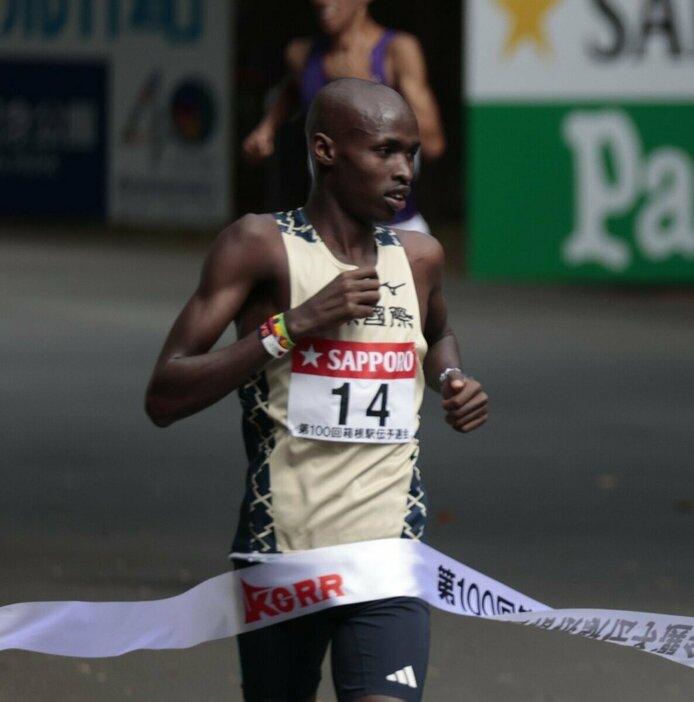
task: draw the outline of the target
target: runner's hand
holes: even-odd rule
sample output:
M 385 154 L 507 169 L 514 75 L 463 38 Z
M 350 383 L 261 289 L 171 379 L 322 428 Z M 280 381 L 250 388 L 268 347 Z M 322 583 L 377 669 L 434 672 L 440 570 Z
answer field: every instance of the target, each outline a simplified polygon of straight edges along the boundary
M 466 433 L 480 427 L 488 420 L 488 396 L 483 390 L 481 385 L 478 381 L 459 372 L 455 371 L 449 374 L 442 387 L 442 394 L 443 398 L 442 406 L 446 413 L 446 421 L 457 431 Z
M 290 335 L 295 341 L 304 337 L 334 329 L 347 322 L 368 317 L 373 313 L 373 309 L 380 299 L 380 284 L 375 267 L 369 266 L 343 272 L 301 305 L 285 313 L 285 320 Z
M 252 131 L 244 140 L 242 144 L 242 151 L 246 159 L 252 163 L 257 163 L 267 158 L 273 154 L 274 150 L 274 131 L 268 127 L 262 126 Z

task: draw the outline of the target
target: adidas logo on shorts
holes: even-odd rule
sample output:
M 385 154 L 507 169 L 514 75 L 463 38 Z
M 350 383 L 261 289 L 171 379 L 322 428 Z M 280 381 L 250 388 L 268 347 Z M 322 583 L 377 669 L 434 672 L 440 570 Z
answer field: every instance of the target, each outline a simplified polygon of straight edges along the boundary
M 417 684 L 414 672 L 412 666 L 406 666 L 406 667 L 386 676 L 386 680 L 406 685 L 411 688 L 417 688 Z

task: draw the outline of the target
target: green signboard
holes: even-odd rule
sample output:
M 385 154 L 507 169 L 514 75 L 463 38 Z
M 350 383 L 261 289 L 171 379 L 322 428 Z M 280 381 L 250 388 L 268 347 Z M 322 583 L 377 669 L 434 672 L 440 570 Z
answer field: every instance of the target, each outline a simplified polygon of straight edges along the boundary
M 470 270 L 474 277 L 504 279 L 582 279 L 678 282 L 694 280 L 694 16 L 694 5 L 688 2 L 650 2 L 646 0 L 470 0 L 467 15 L 468 171 Z

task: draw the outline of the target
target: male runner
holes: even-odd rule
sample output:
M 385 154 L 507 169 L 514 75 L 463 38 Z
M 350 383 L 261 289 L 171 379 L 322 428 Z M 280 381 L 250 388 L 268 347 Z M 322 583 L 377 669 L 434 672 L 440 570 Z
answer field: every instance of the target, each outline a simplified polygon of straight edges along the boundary
M 286 213 L 244 216 L 221 233 L 206 261 L 198 288 L 176 320 L 156 364 L 147 394 L 147 412 L 160 427 L 199 411 L 238 388 L 244 410 L 244 437 L 250 463 L 233 552 L 238 560 L 248 554 L 293 551 L 380 538 L 421 538 L 427 513 L 418 460 L 418 412 L 425 382 L 442 395 L 446 419 L 456 431 L 468 432 L 487 420 L 487 398 L 478 382 L 462 374 L 456 339 L 449 327 L 442 289 L 443 250 L 434 237 L 372 225 L 401 210 L 409 190 L 419 138 L 415 115 L 398 93 L 378 83 L 344 78 L 320 90 L 307 118 L 307 136 L 316 179 L 305 207 Z M 398 598 L 341 606 L 239 636 L 244 695 L 247 702 L 311 702 L 320 682 L 321 661 L 330 642 L 334 683 L 340 702 L 412 702 L 420 700 L 427 666 L 429 617 L 427 605 L 415 598 Z M 237 325 L 238 340 L 222 349 L 210 350 L 231 321 Z
M 392 87 L 403 95 L 414 111 L 419 124 L 422 156 L 427 159 L 437 159 L 445 151 L 445 139 L 437 102 L 427 80 L 426 62 L 419 41 L 411 34 L 385 28 L 374 21 L 367 10 L 372 0 L 311 0 L 323 34 L 316 38 L 298 38 L 291 41 L 285 51 L 287 74 L 276 98 L 260 123 L 244 140 L 243 152 L 250 161 L 258 161 L 268 157 L 274 152 L 275 135 L 279 127 L 298 109 L 307 110 L 317 92 L 331 80 L 346 77 L 370 79 Z M 388 223 L 399 228 L 429 232 L 428 225 L 416 208 L 414 197 L 410 194 L 404 206 Z

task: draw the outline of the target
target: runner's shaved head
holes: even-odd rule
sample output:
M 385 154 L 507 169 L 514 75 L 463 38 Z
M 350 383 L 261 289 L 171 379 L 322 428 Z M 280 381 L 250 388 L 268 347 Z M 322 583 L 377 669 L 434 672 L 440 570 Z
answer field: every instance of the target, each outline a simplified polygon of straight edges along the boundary
M 333 138 L 355 130 L 372 133 L 378 130 L 395 119 L 409 116 L 416 123 L 416 119 L 411 108 L 398 92 L 382 84 L 367 80 L 352 78 L 344 78 L 330 82 L 319 91 L 311 104 L 306 121 L 306 134 L 308 142 L 317 133 L 322 133 Z

